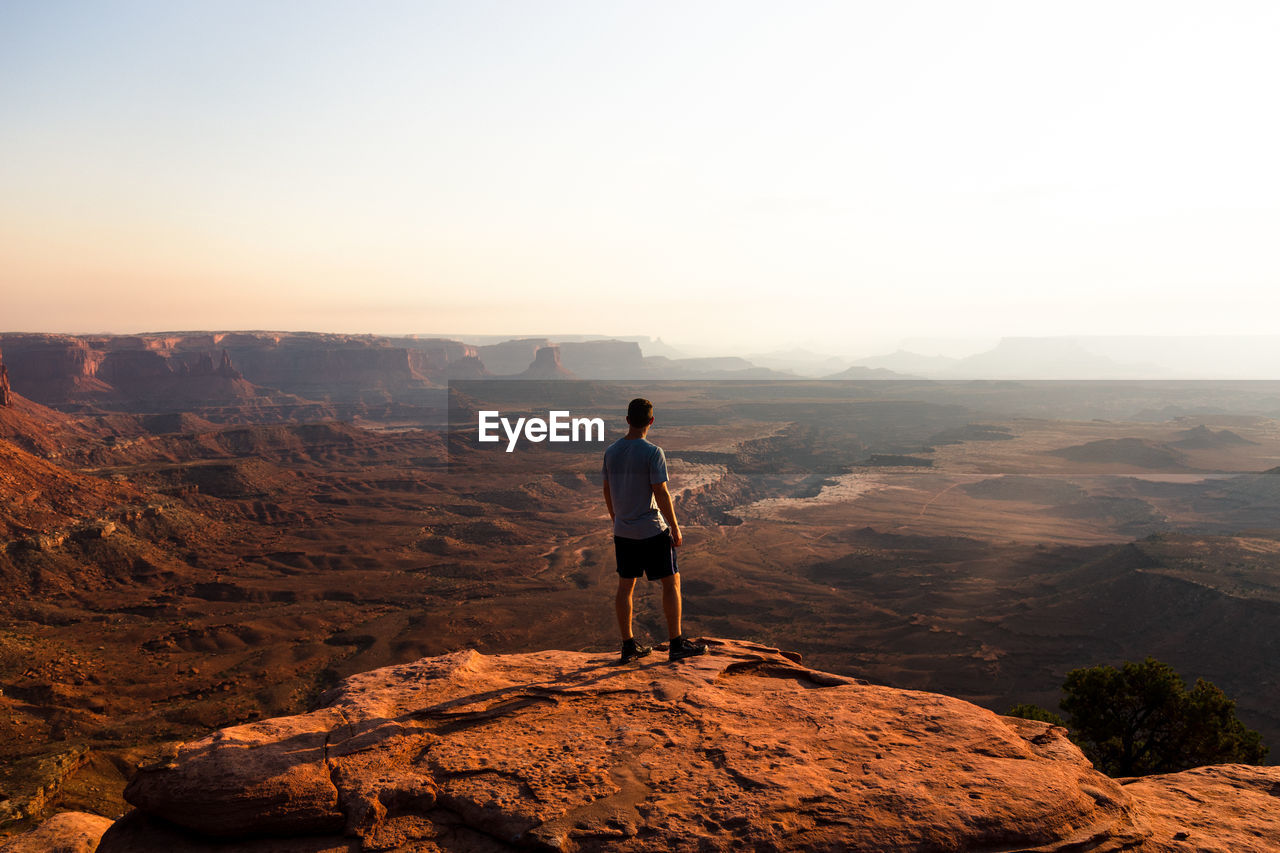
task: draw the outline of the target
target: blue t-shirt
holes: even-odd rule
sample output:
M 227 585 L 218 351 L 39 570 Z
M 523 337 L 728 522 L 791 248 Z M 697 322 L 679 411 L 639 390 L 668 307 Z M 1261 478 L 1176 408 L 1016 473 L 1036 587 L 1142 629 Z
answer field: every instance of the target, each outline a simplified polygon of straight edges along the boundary
M 658 509 L 651 486 L 668 481 L 665 455 L 661 448 L 645 439 L 632 439 L 620 438 L 606 449 L 602 468 L 603 478 L 608 485 L 614 513 L 614 536 L 633 539 L 646 539 L 661 533 L 668 528 Z

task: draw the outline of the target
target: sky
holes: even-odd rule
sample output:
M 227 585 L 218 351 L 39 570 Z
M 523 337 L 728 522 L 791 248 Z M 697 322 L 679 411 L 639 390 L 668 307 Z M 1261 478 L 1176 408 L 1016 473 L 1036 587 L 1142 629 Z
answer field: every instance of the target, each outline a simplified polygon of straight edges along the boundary
M 889 350 L 906 340 L 1069 335 L 1245 335 L 1271 332 L 1280 309 L 1280 111 L 1275 110 L 1280 4 L 1265 2 L 690 2 L 324 2 L 155 2 L 11 0 L 0 10 L 0 330 L 69 332 L 246 329 L 399 333 L 645 335 L 706 350 L 758 352 L 797 346 L 855 356 Z

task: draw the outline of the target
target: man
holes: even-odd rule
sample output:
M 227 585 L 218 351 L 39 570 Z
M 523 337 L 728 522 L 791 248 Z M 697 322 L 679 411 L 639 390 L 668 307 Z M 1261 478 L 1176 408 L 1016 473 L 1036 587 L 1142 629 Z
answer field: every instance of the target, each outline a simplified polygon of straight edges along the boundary
M 621 662 L 625 663 L 649 654 L 653 649 L 637 642 L 632 633 L 633 593 L 641 573 L 651 581 L 661 580 L 663 587 L 663 607 L 669 634 L 669 660 L 673 661 L 707 652 L 707 646 L 684 639 L 681 627 L 682 603 L 676 551 L 683 541 L 668 488 L 665 453 L 645 438 L 654 421 L 652 403 L 639 397 L 630 402 L 627 413 L 628 433 L 605 450 L 603 466 L 603 496 L 612 521 L 619 582 L 615 602 L 617 619 L 622 638 Z

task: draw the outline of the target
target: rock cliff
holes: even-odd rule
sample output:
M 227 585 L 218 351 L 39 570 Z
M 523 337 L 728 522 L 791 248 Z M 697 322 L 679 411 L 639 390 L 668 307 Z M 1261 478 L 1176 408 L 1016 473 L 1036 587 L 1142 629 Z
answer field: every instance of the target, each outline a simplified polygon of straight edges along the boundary
M 58 403 L 87 395 L 100 394 L 110 390 L 108 385 L 97 378 L 96 373 L 104 354 L 91 346 L 88 339 L 62 335 L 5 334 L 2 342 L 6 361 L 12 372 L 16 392 L 42 403 Z
M 626 666 L 615 666 L 613 655 L 555 651 L 491 656 L 465 651 L 356 675 L 325 695 L 312 713 L 232 727 L 183 746 L 138 771 L 125 796 L 137 808 L 106 831 L 98 851 L 360 851 L 653 850 L 1098 851 L 1280 850 L 1280 822 L 1274 807 L 1280 769 L 1229 766 L 1123 783 L 1096 772 L 1056 726 L 999 716 L 954 698 L 877 686 L 803 667 L 794 655 L 746 642 L 711 640 L 711 654 L 672 665 L 660 653 Z
M 564 380 L 576 378 L 574 374 L 568 370 L 561 364 L 559 347 L 553 346 L 547 346 L 537 350 L 534 360 L 527 369 L 516 377 L 522 379 L 545 380 Z
M 513 340 L 478 347 L 476 354 L 490 373 L 497 376 L 513 376 L 528 368 L 531 364 L 539 349 L 554 345 L 548 338 L 531 338 Z
M 121 409 L 152 408 L 158 400 L 170 406 L 242 403 L 264 396 L 262 391 L 246 380 L 234 366 L 226 349 L 222 349 L 219 362 L 211 350 L 209 336 L 118 336 L 2 335 L 3 344 L 10 356 L 18 392 L 42 404 L 75 408 L 87 405 Z
M 560 342 L 559 346 L 563 365 L 578 376 L 589 378 L 622 378 L 644 374 L 645 368 L 644 359 L 639 345 L 633 341 L 602 340 L 579 342 Z

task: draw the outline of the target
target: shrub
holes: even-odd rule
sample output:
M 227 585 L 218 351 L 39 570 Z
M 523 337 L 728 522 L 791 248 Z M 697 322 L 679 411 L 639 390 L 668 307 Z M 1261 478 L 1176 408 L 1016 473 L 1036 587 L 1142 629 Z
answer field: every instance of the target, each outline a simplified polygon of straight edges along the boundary
M 1172 667 L 1149 657 L 1142 663 L 1126 663 L 1119 669 L 1105 665 L 1073 670 L 1066 676 L 1060 708 L 1066 713 L 1070 736 L 1097 768 L 1113 776 L 1130 776 L 1172 772 L 1215 763 L 1260 763 L 1268 751 L 1258 732 L 1248 729 L 1235 716 L 1235 703 L 1210 681 L 1198 680 L 1189 691 L 1183 679 Z M 1018 705 L 1009 714 L 1063 724 L 1062 718 L 1034 705 Z

